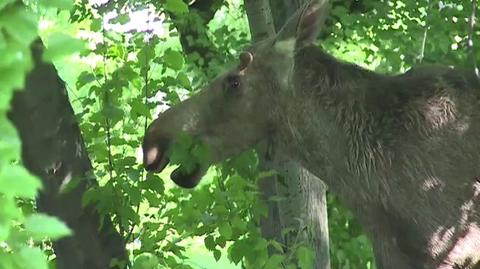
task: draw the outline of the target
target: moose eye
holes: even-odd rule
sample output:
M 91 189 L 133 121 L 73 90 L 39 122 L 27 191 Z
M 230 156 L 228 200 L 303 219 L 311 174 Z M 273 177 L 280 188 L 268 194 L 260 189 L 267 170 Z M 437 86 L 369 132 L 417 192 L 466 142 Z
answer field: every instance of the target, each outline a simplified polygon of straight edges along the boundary
M 233 89 L 235 89 L 239 87 L 240 85 L 240 80 L 239 76 L 233 75 L 229 76 L 228 76 L 226 80 L 228 88 Z

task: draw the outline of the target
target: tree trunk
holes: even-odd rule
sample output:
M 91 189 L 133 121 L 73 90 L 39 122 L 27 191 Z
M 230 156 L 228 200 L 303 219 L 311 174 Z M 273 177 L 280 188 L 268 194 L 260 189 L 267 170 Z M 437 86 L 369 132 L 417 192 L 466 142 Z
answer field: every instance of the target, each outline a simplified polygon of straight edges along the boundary
M 39 40 L 32 45 L 32 54 L 35 66 L 27 78 L 26 89 L 15 93 L 11 103 L 10 119 L 15 126 L 22 142 L 22 161 L 26 168 L 41 179 L 43 184 L 43 189 L 38 198 L 37 204 L 39 210 L 50 215 L 56 216 L 67 224 L 74 231 L 72 236 L 53 242 L 53 246 L 57 259 L 57 269 L 102 269 L 109 268 L 113 258 L 123 263 L 122 269 L 126 266 L 127 256 L 123 239 L 115 229 L 109 218 L 101 218 L 93 206 L 82 207 L 82 196 L 89 186 L 96 184 L 92 169 L 78 125 L 75 119 L 73 110 L 69 101 L 64 83 L 59 77 L 52 63 L 42 63 L 43 44 Z
M 284 244 L 288 247 L 292 247 L 301 240 L 314 250 L 316 255 L 315 269 L 330 269 L 328 230 L 328 224 L 326 202 L 326 187 L 322 181 L 311 174 L 305 169 L 294 162 L 287 160 L 275 153 L 279 151 L 273 142 L 271 145 L 262 145 L 259 150 L 261 158 L 261 169 L 269 170 L 274 168 L 282 175 L 263 179 L 260 185 L 263 198 L 267 203 L 269 211 L 267 217 L 263 219 L 261 225 L 262 235 L 269 239 L 274 239 Z M 265 38 L 271 37 L 275 32 L 279 31 L 289 17 L 307 1 L 303 0 L 269 0 L 245 0 L 245 4 L 253 42 L 257 42 Z M 285 201 L 270 201 L 273 196 L 285 197 Z M 294 228 L 293 231 L 282 236 L 282 230 L 288 228 Z

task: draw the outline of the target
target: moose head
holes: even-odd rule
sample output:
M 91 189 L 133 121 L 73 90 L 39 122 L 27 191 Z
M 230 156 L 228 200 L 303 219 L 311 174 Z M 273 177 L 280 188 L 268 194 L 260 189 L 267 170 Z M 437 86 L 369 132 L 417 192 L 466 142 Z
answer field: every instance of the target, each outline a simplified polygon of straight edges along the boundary
M 294 14 L 278 34 L 271 38 L 255 44 L 239 55 L 237 66 L 215 79 L 198 94 L 162 113 L 148 128 L 143 141 L 144 165 L 147 170 L 157 172 L 162 171 L 169 162 L 168 151 L 179 134 L 186 133 L 207 146 L 211 153 L 211 164 L 221 161 L 251 147 L 268 136 L 271 132 L 275 132 L 276 124 L 275 114 L 282 109 L 280 102 L 275 102 L 280 92 L 291 91 L 292 87 L 290 81 L 295 68 L 294 63 L 294 57 L 296 52 L 310 45 L 316 38 L 321 24 L 324 18 L 326 1 L 320 0 L 314 0 Z M 172 173 L 171 177 L 173 181 L 181 187 L 190 188 L 196 186 L 205 172 L 208 165 L 197 164 L 194 168 L 189 171 L 180 167 Z

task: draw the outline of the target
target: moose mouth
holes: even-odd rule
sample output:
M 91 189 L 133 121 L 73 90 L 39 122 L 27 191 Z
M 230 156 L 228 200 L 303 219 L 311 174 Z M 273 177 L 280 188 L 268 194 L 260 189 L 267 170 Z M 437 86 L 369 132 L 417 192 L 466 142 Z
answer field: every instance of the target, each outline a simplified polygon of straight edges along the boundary
M 188 169 L 182 164 L 171 173 L 170 177 L 175 183 L 181 187 L 186 188 L 191 188 L 195 187 L 206 172 L 206 168 L 197 163 Z M 170 161 L 166 154 L 161 154 L 158 147 L 152 147 L 147 153 L 145 157 L 144 164 L 146 170 L 149 171 L 158 173 L 164 170 Z
M 170 176 L 173 181 L 178 185 L 184 188 L 192 188 L 196 186 L 205 173 L 207 169 L 203 169 L 199 164 L 195 164 L 194 168 L 189 171 L 183 167 L 181 165 L 172 172 Z

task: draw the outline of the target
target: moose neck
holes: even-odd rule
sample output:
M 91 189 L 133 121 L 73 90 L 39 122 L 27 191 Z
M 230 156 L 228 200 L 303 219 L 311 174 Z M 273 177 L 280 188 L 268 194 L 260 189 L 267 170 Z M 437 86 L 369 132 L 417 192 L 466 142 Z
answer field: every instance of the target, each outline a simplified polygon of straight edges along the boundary
M 313 173 L 324 181 L 339 194 L 350 195 L 351 190 L 346 190 L 343 186 L 351 185 L 352 180 L 369 180 L 374 167 L 376 166 L 381 154 L 375 155 L 377 142 L 372 130 L 376 130 L 376 117 L 373 111 L 377 111 L 368 100 L 377 98 L 373 97 L 380 84 L 386 83 L 391 77 L 378 74 L 361 68 L 355 65 L 340 62 L 334 58 L 315 47 L 307 47 L 297 52 L 292 82 L 293 86 L 287 94 L 281 98 L 284 102 L 280 109 L 282 127 L 280 127 L 279 140 L 284 142 L 282 147 L 286 148 L 289 156 L 293 157 Z M 375 182 L 365 182 L 366 184 L 353 184 L 357 186 L 366 186 L 380 190 Z

